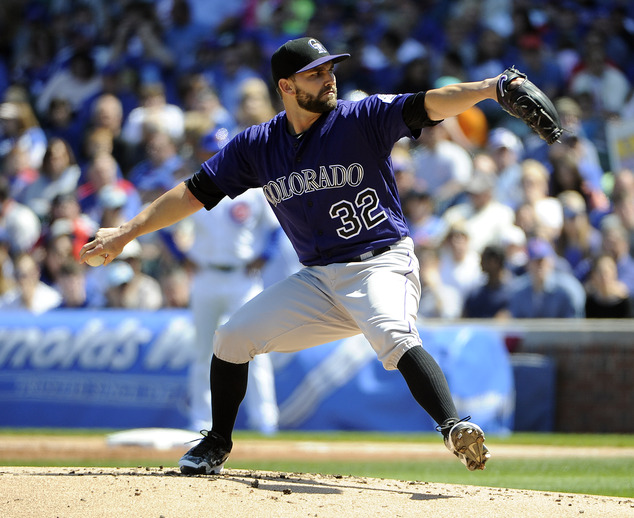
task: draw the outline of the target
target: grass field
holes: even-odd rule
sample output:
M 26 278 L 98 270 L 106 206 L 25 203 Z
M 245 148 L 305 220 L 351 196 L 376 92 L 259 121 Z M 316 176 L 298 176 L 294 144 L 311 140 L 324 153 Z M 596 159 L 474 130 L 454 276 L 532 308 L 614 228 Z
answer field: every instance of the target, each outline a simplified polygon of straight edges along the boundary
M 494 459 L 483 472 L 471 473 L 449 455 L 446 460 L 416 461 L 372 461 L 318 462 L 304 463 L 298 468 L 297 463 L 289 461 L 245 461 L 233 463 L 233 467 L 247 469 L 260 469 L 363 476 L 485 486 L 629 497 L 634 497 L 634 456 L 583 458 L 585 457 Z M 506 437 L 491 437 L 488 442 L 493 450 L 495 444 L 522 446 L 543 446 L 592 448 L 600 452 L 601 448 L 634 448 L 634 436 L 626 435 L 516 434 Z M 392 442 L 396 440 L 428 442 L 438 441 L 437 435 L 403 435 L 351 434 L 292 435 L 288 438 L 299 440 L 320 440 Z
M 403 459 L 388 460 L 364 459 L 320 460 L 318 455 L 311 461 L 280 458 L 254 459 L 243 458 L 231 460 L 231 468 L 258 470 L 348 475 L 407 480 L 548 491 L 553 492 L 579 493 L 634 498 L 634 435 L 598 435 L 530 434 L 521 433 L 503 437 L 489 436 L 488 443 L 495 456 L 483 472 L 470 473 L 450 455 L 443 459 L 435 458 L 423 461 Z M 356 442 L 373 443 L 379 446 L 402 442 L 413 443 L 438 443 L 438 436 L 434 434 L 409 434 L 290 432 L 282 432 L 274 437 L 264 439 L 260 436 L 249 432 L 236 432 L 234 442 L 254 439 L 275 442 L 303 441 L 349 443 L 352 451 Z M 0 429 L 0 444 L 4 436 L 39 437 L 43 435 L 68 437 L 105 436 L 108 431 L 58 430 L 28 430 Z M 178 461 L 166 453 L 166 458 L 138 459 L 128 462 L 103 460 L 66 463 L 62 459 L 54 464 L 60 466 L 136 466 L 140 463 L 150 466 L 173 465 Z M 0 464 L 33 466 L 54 465 L 49 462 L 43 464 L 34 459 L 16 461 L 6 454 L 0 460 Z M 523 447 L 551 449 L 557 447 L 558 455 L 541 455 L 521 456 Z M 507 454 L 496 459 L 495 446 L 504 447 Z M 519 452 L 516 459 L 508 450 Z

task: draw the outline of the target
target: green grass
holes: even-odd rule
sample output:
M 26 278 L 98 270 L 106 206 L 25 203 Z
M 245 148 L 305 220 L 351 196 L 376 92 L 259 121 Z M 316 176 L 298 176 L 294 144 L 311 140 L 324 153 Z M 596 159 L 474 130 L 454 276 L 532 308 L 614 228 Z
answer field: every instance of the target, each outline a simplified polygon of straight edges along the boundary
M 239 469 L 348 475 L 405 480 L 507 488 L 540 490 L 549 492 L 576 493 L 626 497 L 634 497 L 634 485 L 632 478 L 634 467 L 634 459 L 585 460 L 581 459 L 521 460 L 502 459 L 490 462 L 486 470 L 479 472 L 468 472 L 461 463 L 442 461 L 401 461 L 392 463 L 386 462 L 353 461 L 349 462 L 303 462 L 299 466 L 297 462 L 285 461 L 229 461 L 227 467 Z
M 469 472 L 450 454 L 443 460 L 348 461 L 344 462 L 323 461 L 229 460 L 227 468 L 291 472 L 334 474 L 470 485 L 537 490 L 559 493 L 579 493 L 634 498 L 634 457 L 603 457 L 599 455 L 586 458 L 571 457 L 555 458 L 493 458 L 482 472 Z M 487 441 L 494 453 L 496 444 L 506 445 L 566 446 L 600 448 L 613 447 L 634 448 L 634 435 L 558 434 L 540 434 L 518 433 L 503 437 L 490 436 Z M 395 434 L 340 432 L 329 433 L 315 432 L 283 432 L 274 437 L 262 439 L 268 441 L 306 441 L 319 442 L 336 441 L 350 443 L 352 449 L 355 442 L 439 442 L 438 434 Z M 0 429 L 0 443 L 3 435 L 103 436 L 107 430 L 60 430 Z M 177 459 L 167 458 L 159 460 L 136 459 L 132 462 L 73 462 L 74 466 L 175 466 Z M 262 438 L 254 433 L 239 431 L 234 435 L 234 441 Z M 25 463 L 1 461 L 5 465 Z M 56 466 L 68 465 L 60 462 Z

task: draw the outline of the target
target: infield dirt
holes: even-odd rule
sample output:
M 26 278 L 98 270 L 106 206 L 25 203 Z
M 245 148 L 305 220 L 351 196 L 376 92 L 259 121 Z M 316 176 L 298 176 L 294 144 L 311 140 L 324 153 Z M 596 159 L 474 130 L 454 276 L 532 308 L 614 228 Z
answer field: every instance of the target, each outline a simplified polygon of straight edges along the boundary
M 160 467 L 115 468 L 37 467 L 0 467 L 0 516 L 9 518 L 42 517 L 166 517 L 292 518 L 307 517 L 332 518 L 357 517 L 501 517 L 634 517 L 634 500 L 614 497 L 393 480 L 349 476 L 270 472 L 227 469 L 219 476 L 183 476 L 172 466 Z M 178 458 L 184 449 L 160 450 L 135 447 L 108 447 L 103 438 L 35 437 L 3 436 L 0 442 L 0 461 L 24 459 L 25 465 L 35 457 L 45 461 L 105 459 L 121 460 L 161 458 Z M 442 445 L 420 444 L 365 444 L 316 443 L 248 440 L 235 444 L 232 459 L 282 455 L 286 458 L 355 458 L 361 455 L 389 455 L 395 457 L 428 459 L 447 454 Z M 522 448 L 522 455 L 528 456 L 561 454 L 561 447 L 548 452 L 541 449 Z M 496 457 L 519 456 L 518 448 L 496 448 Z M 634 455 L 630 450 L 601 451 L 603 454 Z

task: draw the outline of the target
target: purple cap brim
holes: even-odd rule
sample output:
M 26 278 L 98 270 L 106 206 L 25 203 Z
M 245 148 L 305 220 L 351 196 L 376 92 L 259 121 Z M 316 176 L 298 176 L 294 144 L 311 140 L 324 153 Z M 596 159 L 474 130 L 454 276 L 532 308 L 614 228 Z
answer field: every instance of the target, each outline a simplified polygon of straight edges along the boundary
M 317 67 L 327 62 L 333 61 L 337 63 L 346 59 L 351 56 L 350 54 L 344 53 L 345 54 L 327 55 L 315 60 L 310 63 L 294 73 L 299 73 L 304 72 Z

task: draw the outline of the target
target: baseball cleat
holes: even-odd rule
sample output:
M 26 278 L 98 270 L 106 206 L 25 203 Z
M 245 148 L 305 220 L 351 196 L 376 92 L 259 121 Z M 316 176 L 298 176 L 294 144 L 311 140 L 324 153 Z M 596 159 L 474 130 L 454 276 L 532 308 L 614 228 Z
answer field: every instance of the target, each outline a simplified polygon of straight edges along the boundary
M 214 432 L 201 431 L 203 437 L 197 445 L 192 448 L 184 455 L 180 458 L 179 465 L 181 473 L 190 475 L 195 474 L 220 474 L 229 455 L 232 445 L 228 445 L 224 438 Z
M 458 457 L 463 464 L 471 471 L 485 469 L 485 464 L 491 455 L 484 444 L 485 436 L 481 428 L 475 424 L 463 421 L 459 421 L 458 423 L 454 424 L 447 435 L 444 440 L 447 448 Z

